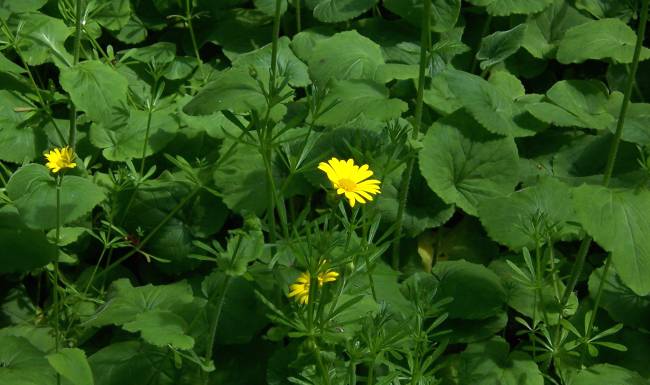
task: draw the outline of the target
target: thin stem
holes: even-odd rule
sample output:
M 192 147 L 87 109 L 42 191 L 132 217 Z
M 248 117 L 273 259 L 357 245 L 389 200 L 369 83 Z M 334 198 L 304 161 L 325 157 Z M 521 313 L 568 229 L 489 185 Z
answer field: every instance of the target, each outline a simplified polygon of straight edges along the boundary
M 640 19 L 637 36 L 636 44 L 630 73 L 628 75 L 623 101 L 621 106 L 615 134 L 608 157 L 603 180 L 603 185 L 608 186 L 610 182 L 621 139 L 623 131 L 626 115 L 631 97 L 632 90 L 635 82 L 639 64 L 639 60 L 645 34 L 648 15 L 649 0 L 643 0 Z
M 375 367 L 374 362 L 369 365 L 367 377 L 367 382 L 366 380 L 367 385 L 373 385 L 374 383 L 374 373 Z
M 295 0 L 296 16 L 296 33 L 302 32 L 301 31 L 301 0 Z
M 601 276 L 601 280 L 598 288 L 589 322 L 585 337 L 588 341 L 591 338 L 596 318 L 602 295 L 606 278 L 612 261 L 611 254 L 608 254 L 603 271 Z
M 428 60 L 428 54 L 431 34 L 430 27 L 431 0 L 425 0 L 422 18 L 421 32 L 419 72 L 418 87 L 416 100 L 414 130 L 412 134 L 413 139 L 417 139 L 421 129 L 423 106 L 423 95 L 425 84 L 425 76 Z M 398 209 L 396 219 L 396 227 L 392 253 L 392 268 L 398 271 L 399 265 L 400 247 L 402 234 L 403 218 L 406 206 L 411 179 L 416 159 L 415 157 L 411 157 L 408 161 L 406 169 L 401 182 L 398 204 Z
M 217 305 L 215 316 L 210 328 L 210 338 L 208 341 L 206 356 L 206 361 L 210 361 L 212 358 L 216 336 L 217 329 L 225 300 L 226 294 L 231 281 L 231 277 L 227 274 L 224 279 L 223 290 L 222 294 Z
M 60 328 L 60 308 L 59 289 L 60 291 L 59 282 L 59 266 L 60 244 L 61 222 L 61 188 L 63 175 L 59 175 L 56 179 L 56 230 L 55 234 L 56 240 L 56 258 L 54 262 L 54 291 L 53 300 L 55 316 L 55 353 L 59 351 L 61 343 Z M 60 374 L 57 373 L 57 384 L 60 385 L 61 381 Z
M 281 11 L 281 0 L 276 0 L 276 5 L 274 18 L 273 31 L 272 49 L 271 66 L 270 81 L 269 85 L 270 89 L 270 94 L 275 97 L 275 84 L 277 73 L 277 67 L 278 45 L 280 27 Z
M 323 379 L 323 383 L 326 385 L 330 385 L 330 380 L 328 371 L 326 369 L 321 357 L 320 350 L 318 346 L 314 337 L 312 336 L 310 339 L 316 360 Z
M 144 176 L 145 162 L 149 137 L 152 119 L 153 109 L 153 102 L 151 102 L 148 107 L 148 113 L 146 127 L 145 136 L 143 144 L 141 160 L 139 174 L 140 172 L 140 176 Z M 135 193 L 134 191 L 134 196 L 137 191 L 137 188 Z
M 583 269 L 588 251 L 591 245 L 592 237 L 586 236 L 581 243 L 575 262 L 572 269 L 569 281 L 562 295 L 560 311 L 564 311 L 564 308 L 568 302 L 571 294 L 574 290 L 580 275 Z
M 193 48 L 196 58 L 200 65 L 200 67 L 203 63 L 201 59 L 197 42 L 195 33 L 193 28 L 192 17 L 192 0 L 185 0 L 186 16 L 186 20 L 188 27 Z
M 84 0 L 76 0 L 76 17 L 75 34 L 73 50 L 73 65 L 79 64 L 82 30 L 82 24 L 83 6 Z M 76 108 L 71 99 L 69 100 L 70 106 L 70 117 L 68 145 L 73 149 L 75 149 L 77 133 L 77 119 Z

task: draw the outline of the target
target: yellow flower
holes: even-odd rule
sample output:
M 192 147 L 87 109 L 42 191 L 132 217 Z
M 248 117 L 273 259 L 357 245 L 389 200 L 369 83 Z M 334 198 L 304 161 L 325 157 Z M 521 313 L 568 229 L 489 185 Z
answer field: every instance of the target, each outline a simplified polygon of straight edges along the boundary
M 326 163 L 321 161 L 318 168 L 326 173 L 328 178 L 337 190 L 337 194 L 344 194 L 348 200 L 351 207 L 354 207 L 357 201 L 362 204 L 373 199 L 372 195 L 380 193 L 380 181 L 375 179 L 366 179 L 373 175 L 368 165 L 357 166 L 351 158 L 346 161 L 333 158 Z
M 72 168 L 76 167 L 74 150 L 67 146 L 61 148 L 55 148 L 45 155 L 46 161 L 47 159 L 46 167 L 50 169 L 54 173 L 56 173 L 63 169 L 68 168 Z
M 310 279 L 311 279 L 309 272 L 303 272 L 296 280 L 294 284 L 290 285 L 290 292 L 288 298 L 295 297 L 300 304 L 307 304 L 309 301 Z M 319 273 L 317 279 L 318 279 L 319 287 L 321 287 L 326 283 L 336 281 L 340 273 L 330 270 Z

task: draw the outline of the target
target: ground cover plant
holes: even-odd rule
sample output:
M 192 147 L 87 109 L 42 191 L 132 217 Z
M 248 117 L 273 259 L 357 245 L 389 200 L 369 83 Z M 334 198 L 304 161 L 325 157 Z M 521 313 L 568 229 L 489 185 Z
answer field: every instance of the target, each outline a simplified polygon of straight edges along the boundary
M 648 16 L 647 0 L 0 0 L 0 385 L 285 385 L 426 385 L 650 385 L 650 74 L 650 49 L 643 46 Z

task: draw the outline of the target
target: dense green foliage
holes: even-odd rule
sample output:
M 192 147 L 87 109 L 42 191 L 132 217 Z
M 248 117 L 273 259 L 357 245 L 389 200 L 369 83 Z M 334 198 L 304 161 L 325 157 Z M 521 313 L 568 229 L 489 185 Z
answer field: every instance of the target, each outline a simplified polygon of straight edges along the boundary
M 643 47 L 649 0 L 0 0 L 0 385 L 359 385 L 650 385 L 650 67 L 650 49 Z M 363 184 L 321 164 L 333 157 L 367 165 L 381 183 L 381 193 L 368 188 L 355 203 L 348 193 Z M 77 159 L 67 159 L 69 146 Z

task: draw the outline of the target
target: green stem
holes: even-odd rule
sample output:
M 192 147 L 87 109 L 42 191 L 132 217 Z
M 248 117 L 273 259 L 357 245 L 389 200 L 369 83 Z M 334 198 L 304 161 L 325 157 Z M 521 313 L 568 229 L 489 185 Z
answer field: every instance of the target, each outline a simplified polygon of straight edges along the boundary
M 148 113 L 146 127 L 145 136 L 143 144 L 141 160 L 140 168 L 139 172 L 141 177 L 144 175 L 145 163 L 147 148 L 149 138 L 152 119 L 153 109 L 153 100 L 148 107 Z M 137 192 L 137 188 L 136 190 L 133 195 Z M 127 210 L 128 212 L 128 207 Z
M 56 230 L 55 234 L 56 240 L 56 258 L 54 262 L 54 287 L 53 300 L 55 316 L 55 353 L 59 351 L 61 343 L 60 328 L 60 308 L 59 289 L 60 291 L 59 282 L 59 266 L 60 244 L 61 222 L 61 198 L 60 200 L 62 180 L 63 176 L 59 174 L 56 181 Z M 60 385 L 61 381 L 60 374 L 57 373 L 57 384 Z
M 273 97 L 275 96 L 275 84 L 277 73 L 277 67 L 278 45 L 280 27 L 281 11 L 281 0 L 276 0 L 276 4 L 273 27 L 271 69 L 269 86 L 270 90 L 269 94 Z
M 602 295 L 607 274 L 611 265 L 612 257 L 611 259 L 611 254 L 608 254 L 603 271 L 601 277 L 601 281 L 600 281 L 592 311 L 585 337 L 588 341 L 591 338 L 598 310 Z
M 301 0 L 295 0 L 296 16 L 296 27 L 297 33 L 301 32 Z
M 197 42 L 195 33 L 193 28 L 192 17 L 192 7 L 191 0 L 186 0 L 185 4 L 186 6 L 186 19 L 194 52 L 194 53 L 199 64 L 201 66 L 203 63 L 201 59 Z
M 212 358 L 215 340 L 219 322 L 224 304 L 227 291 L 231 281 L 231 277 L 227 274 L 224 279 L 223 290 L 222 294 L 217 305 L 215 316 L 210 328 L 210 338 L 208 341 L 206 356 L 206 361 L 210 361 Z
M 416 101 L 414 129 L 412 135 L 414 140 L 417 140 L 421 129 L 423 106 L 423 98 L 426 76 L 425 77 L 431 35 L 430 26 L 431 0 L 425 0 L 422 18 L 421 32 L 419 72 L 418 87 Z M 399 265 L 400 247 L 402 235 L 403 219 L 407 201 L 409 189 L 416 158 L 412 156 L 408 161 L 406 170 L 401 182 L 398 204 L 398 209 L 396 219 L 396 225 L 395 238 L 393 243 L 392 258 L 392 268 L 398 271 Z
M 616 130 L 609 154 L 603 180 L 603 185 L 608 186 L 610 182 L 622 135 L 627 111 L 629 106 L 632 90 L 635 82 L 639 64 L 639 60 L 645 34 L 648 17 L 649 0 L 643 0 L 640 19 L 637 36 L 636 44 L 630 73 L 628 75 L 623 101 L 621 106 Z
M 77 65 L 79 63 L 82 31 L 82 23 L 83 7 L 82 7 L 84 0 L 76 0 L 76 17 L 75 34 L 73 50 L 73 65 Z M 69 100 L 70 106 L 70 118 L 68 145 L 74 149 L 76 145 L 77 129 L 77 123 L 76 108 L 71 99 Z
M 330 385 L 330 381 L 329 374 L 322 360 L 319 347 L 318 346 L 314 337 L 312 336 L 310 339 L 316 360 L 323 379 L 323 383 L 326 385 Z
M 374 362 L 369 365 L 367 377 L 367 382 L 366 380 L 367 385 L 373 385 L 374 383 L 374 373 L 375 367 Z

